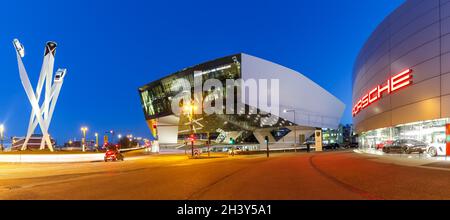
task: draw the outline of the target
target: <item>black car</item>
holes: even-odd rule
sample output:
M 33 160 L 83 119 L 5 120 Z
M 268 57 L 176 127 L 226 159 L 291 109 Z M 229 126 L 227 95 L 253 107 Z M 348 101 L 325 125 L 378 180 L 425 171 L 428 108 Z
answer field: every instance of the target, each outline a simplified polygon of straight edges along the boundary
M 348 143 L 344 145 L 344 148 L 350 149 L 351 148 L 359 148 L 359 144 L 357 143 Z
M 383 150 L 384 153 L 406 153 L 404 154 L 418 153 L 422 154 L 422 153 L 426 152 L 427 146 L 428 145 L 424 142 L 411 139 L 401 139 L 395 141 L 390 145 L 384 147 Z
M 340 148 L 340 145 L 336 143 L 331 143 L 333 144 L 328 144 L 323 146 L 323 149 L 326 150 L 336 150 Z

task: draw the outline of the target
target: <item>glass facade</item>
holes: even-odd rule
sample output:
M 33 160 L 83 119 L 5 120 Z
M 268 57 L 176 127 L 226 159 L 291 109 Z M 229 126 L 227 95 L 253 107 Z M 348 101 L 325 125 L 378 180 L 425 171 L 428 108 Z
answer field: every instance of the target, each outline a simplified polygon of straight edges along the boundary
M 323 144 L 327 145 L 332 144 L 342 144 L 344 143 L 343 138 L 343 131 L 342 126 L 338 126 L 340 127 L 337 129 L 322 129 L 323 139 Z
M 355 136 L 354 134 L 353 125 L 349 124 L 346 125 L 340 124 L 338 128 L 336 129 L 328 129 L 326 128 L 322 129 L 323 139 L 323 143 L 326 145 L 338 144 L 342 145 L 346 145 L 357 142 L 357 140 L 352 140 Z
M 440 119 L 436 120 L 433 120 L 411 123 L 400 125 L 394 127 L 378 129 L 362 133 L 359 138 L 359 144 L 362 149 L 369 149 L 382 151 L 388 153 L 392 150 L 386 150 L 390 147 L 403 147 L 401 153 L 410 153 L 407 148 L 412 146 L 423 145 L 422 149 L 416 151 L 420 153 L 430 153 L 431 156 L 446 155 L 446 139 L 447 125 L 450 121 L 450 119 Z
M 226 57 L 185 69 L 162 79 L 151 83 L 139 89 L 142 106 L 145 116 L 147 120 L 172 115 L 171 104 L 171 98 L 183 91 L 172 91 L 172 87 L 175 86 L 174 83 L 179 83 L 178 79 L 183 78 L 190 82 L 192 95 L 194 91 L 194 75 L 203 77 L 203 82 L 209 79 L 218 79 L 225 85 L 227 79 L 237 79 L 241 78 L 240 64 L 241 56 L 237 55 Z M 178 85 L 178 88 L 184 88 L 189 87 L 189 85 Z M 208 96 L 208 92 L 204 92 L 204 97 Z M 225 98 L 226 91 L 223 91 Z

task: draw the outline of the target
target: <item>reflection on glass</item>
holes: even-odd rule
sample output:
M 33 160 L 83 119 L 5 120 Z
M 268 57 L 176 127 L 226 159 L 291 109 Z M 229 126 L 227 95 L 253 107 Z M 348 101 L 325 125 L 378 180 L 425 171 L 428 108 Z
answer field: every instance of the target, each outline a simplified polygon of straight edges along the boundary
M 203 78 L 203 82 L 209 79 L 217 79 L 221 81 L 223 85 L 226 85 L 226 79 L 239 79 L 241 74 L 240 71 L 240 56 L 236 55 L 220 59 L 192 67 L 179 72 L 143 87 L 140 91 L 141 99 L 145 114 L 148 119 L 152 119 L 173 114 L 171 108 L 171 98 L 178 94 L 180 91 L 172 91 L 173 84 L 179 79 L 182 78 L 190 82 L 191 92 L 194 93 L 194 72 Z M 211 93 L 208 91 L 202 93 L 204 98 Z M 177 85 L 179 89 L 189 87 L 189 85 L 181 86 L 182 85 Z M 226 89 L 222 90 L 225 98 Z
M 440 119 L 438 120 L 433 120 L 413 123 L 401 125 L 395 127 L 379 129 L 363 133 L 359 138 L 360 147 L 367 149 L 376 149 L 380 150 L 386 145 L 392 144 L 395 140 L 414 140 L 418 141 L 423 142 L 430 146 L 434 146 L 442 148 L 446 143 L 446 125 L 450 120 L 448 119 Z

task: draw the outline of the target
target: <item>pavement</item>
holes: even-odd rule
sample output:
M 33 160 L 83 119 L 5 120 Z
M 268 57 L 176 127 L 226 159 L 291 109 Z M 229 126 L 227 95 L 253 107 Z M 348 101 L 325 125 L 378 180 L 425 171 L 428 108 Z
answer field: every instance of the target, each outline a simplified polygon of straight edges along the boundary
M 182 154 L 149 155 L 122 162 L 111 162 L 47 164 L 0 163 L 0 199 L 30 199 L 34 200 L 53 199 L 79 199 L 158 200 L 272 200 L 367 200 L 450 199 L 450 169 L 439 167 L 427 167 L 422 164 L 411 164 L 405 160 L 388 161 L 376 155 L 359 154 L 351 151 L 315 153 L 277 153 L 268 158 L 263 155 L 248 155 L 231 157 L 225 154 L 214 154 L 212 159 L 205 158 L 193 160 Z
M 372 160 L 382 163 L 387 163 L 400 165 L 404 166 L 408 166 L 426 168 L 439 169 L 446 170 L 450 170 L 450 157 L 442 156 L 432 157 L 426 154 L 386 154 L 376 150 L 354 150 L 355 153 L 370 155 L 372 158 Z

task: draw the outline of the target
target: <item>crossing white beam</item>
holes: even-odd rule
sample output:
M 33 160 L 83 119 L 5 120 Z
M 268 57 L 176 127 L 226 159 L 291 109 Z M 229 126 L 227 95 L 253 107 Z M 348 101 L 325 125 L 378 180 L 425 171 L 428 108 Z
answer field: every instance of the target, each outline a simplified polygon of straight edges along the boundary
M 55 57 L 57 44 L 54 42 L 47 42 L 45 49 L 44 58 L 36 90 L 34 91 L 29 79 L 27 72 L 22 60 L 25 55 L 25 49 L 18 39 L 14 39 L 13 44 L 16 50 L 19 72 L 21 81 L 31 105 L 32 109 L 26 137 L 21 150 L 26 150 L 29 140 L 34 133 L 38 125 L 39 126 L 43 136 L 40 146 L 41 151 L 47 146 L 52 153 L 54 150 L 48 131 L 60 92 L 67 70 L 65 69 L 58 69 L 53 80 L 53 74 Z M 44 86 L 45 84 L 45 90 L 44 99 L 41 106 L 39 104 Z

